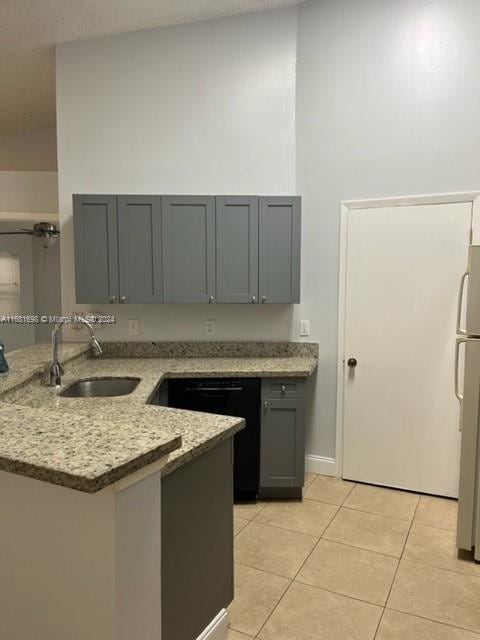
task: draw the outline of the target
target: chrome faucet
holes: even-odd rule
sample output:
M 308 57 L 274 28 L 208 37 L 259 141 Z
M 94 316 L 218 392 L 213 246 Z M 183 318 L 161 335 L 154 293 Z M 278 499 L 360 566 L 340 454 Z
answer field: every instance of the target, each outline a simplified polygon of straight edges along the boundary
M 64 369 L 58 358 L 58 334 L 59 330 L 68 319 L 63 319 L 56 323 L 52 332 L 52 363 L 49 370 L 49 386 L 61 386 L 61 378 L 64 373 Z M 75 321 L 84 324 L 89 330 L 93 352 L 96 357 L 102 356 L 102 349 L 95 335 L 93 327 L 91 323 L 81 316 L 77 316 Z

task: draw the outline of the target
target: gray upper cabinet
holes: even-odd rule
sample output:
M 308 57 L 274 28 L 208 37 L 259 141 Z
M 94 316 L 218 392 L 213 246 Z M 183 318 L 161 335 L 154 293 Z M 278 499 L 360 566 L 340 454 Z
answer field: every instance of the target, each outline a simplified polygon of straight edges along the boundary
M 119 196 L 117 200 L 118 218 L 119 290 L 120 302 L 133 303 L 163 303 L 162 250 L 162 233 L 160 196 L 155 196 L 135 195 L 137 196 Z
M 112 195 L 73 195 L 73 213 L 75 248 L 76 286 L 76 299 L 78 303 L 94 303 L 117 302 L 119 293 L 118 284 L 117 218 L 116 207 L 116 197 Z
M 220 303 L 256 303 L 258 299 L 258 197 L 231 196 L 223 197 L 218 196 L 216 202 L 216 301 Z
M 113 195 L 73 195 L 76 275 L 76 298 L 78 303 L 249 303 L 276 303 L 291 304 L 300 302 L 300 260 L 301 220 L 300 197 Z
M 215 302 L 215 197 L 195 196 L 162 196 L 163 261 L 164 283 L 164 302 L 169 303 L 198 303 Z
M 300 299 L 300 257 L 301 223 L 300 197 L 261 197 L 259 201 L 259 294 L 261 303 L 298 303 Z

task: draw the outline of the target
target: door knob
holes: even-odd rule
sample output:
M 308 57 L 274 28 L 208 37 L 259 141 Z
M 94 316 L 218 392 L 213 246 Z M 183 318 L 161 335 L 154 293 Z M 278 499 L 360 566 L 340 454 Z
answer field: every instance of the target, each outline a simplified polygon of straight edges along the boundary
M 355 368 L 357 365 L 357 359 L 355 358 L 349 358 L 347 361 L 347 365 L 352 368 Z

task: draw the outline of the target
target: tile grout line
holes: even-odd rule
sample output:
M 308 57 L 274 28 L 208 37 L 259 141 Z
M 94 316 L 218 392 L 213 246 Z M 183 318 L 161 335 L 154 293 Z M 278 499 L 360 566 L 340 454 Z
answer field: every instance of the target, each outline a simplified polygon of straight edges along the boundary
M 400 518 L 393 516 L 387 515 L 380 513 L 352 507 L 343 503 L 341 506 L 341 508 L 351 511 L 359 512 L 364 514 L 376 516 L 393 520 L 407 523 L 411 523 L 413 517 L 408 519 L 404 518 Z M 414 514 L 417 512 L 415 507 Z
M 372 640 L 376 640 L 377 638 L 381 623 L 382 623 L 387 607 L 388 601 L 391 595 L 393 588 L 400 566 L 405 550 L 413 525 L 420 501 L 420 495 L 418 495 L 418 499 L 408 531 L 405 540 L 398 562 L 389 591 L 388 591 L 383 610 L 381 615 L 375 632 Z
M 270 575 L 274 575 L 278 577 L 282 577 L 287 579 L 290 582 L 284 592 L 263 623 L 258 631 L 254 636 L 254 639 L 260 638 L 260 634 L 263 630 L 274 613 L 277 609 L 294 582 L 295 578 L 303 567 L 304 563 L 302 563 L 299 569 L 293 578 L 287 578 L 284 576 L 278 576 L 278 574 L 269 574 L 269 572 L 263 571 Z M 309 554 L 305 560 L 306 561 L 318 544 L 322 537 L 320 536 Z M 337 510 L 332 519 L 335 517 L 341 507 L 337 505 L 329 505 L 332 506 L 338 507 Z M 267 505 L 266 505 L 254 516 L 254 520 L 259 514 Z M 345 500 L 353 489 L 353 485 L 351 489 L 348 493 L 346 497 L 345 495 Z M 251 567 L 248 565 L 242 565 L 245 566 L 249 566 L 249 568 L 253 568 L 256 569 L 256 567 Z M 248 526 L 247 524 L 242 531 L 246 529 Z M 324 531 L 325 531 L 329 525 L 327 525 Z M 329 504 L 327 503 L 321 503 L 324 504 Z M 237 564 L 242 564 L 241 562 Z M 301 497 L 304 498 L 304 496 Z M 321 501 L 316 501 L 319 502 Z M 279 528 L 281 527 L 276 527 Z
M 278 608 L 286 595 L 292 586 L 295 582 L 297 577 L 312 554 L 322 539 L 322 537 L 329 525 L 328 524 L 324 531 L 315 544 L 310 552 L 305 559 L 301 564 L 298 570 L 295 574 L 286 590 L 278 602 L 272 610 L 263 624 L 260 629 L 255 638 L 259 638 L 261 633 L 274 613 Z M 334 519 L 341 508 L 343 504 L 350 494 L 353 489 L 356 485 L 354 484 L 351 488 L 338 508 L 336 513 L 332 519 Z
M 470 628 L 462 627 L 455 625 L 451 623 L 441 622 L 437 620 L 425 617 L 418 614 L 408 613 L 399 609 L 390 608 L 387 610 L 392 611 L 402 614 L 402 615 L 414 617 L 434 624 L 462 631 L 465 631 L 476 636 L 480 639 L 480 634 L 476 631 L 474 631 Z
M 306 586 L 319 591 L 322 591 L 348 599 L 375 607 L 383 609 L 384 605 L 361 599 L 361 598 L 350 595 L 336 591 L 326 587 L 308 583 L 304 582 L 300 579 L 295 578 L 292 582 Z
M 293 529 L 278 525 L 279 524 L 274 524 L 270 522 L 264 522 L 260 520 L 256 523 L 268 526 L 285 531 L 311 537 L 313 538 L 317 538 L 321 537 L 326 529 L 331 523 L 337 514 L 341 507 L 338 507 L 335 513 L 329 521 L 323 530 L 321 534 L 317 535 L 318 534 L 307 533 L 303 531 L 299 531 L 298 529 Z M 334 506 L 333 504 L 329 506 Z
M 437 569 L 437 570 L 449 572 L 462 576 L 479 579 L 480 581 L 480 573 L 479 575 L 462 571 L 456 569 L 443 567 L 437 565 L 429 564 L 427 562 L 409 558 L 407 557 L 401 557 L 404 561 L 430 568 L 431 569 Z
M 389 554 L 384 552 L 366 548 L 367 547 L 356 546 L 342 541 L 342 542 L 323 536 L 331 523 L 328 524 L 321 537 L 321 540 L 330 543 L 342 546 L 358 551 L 363 551 L 381 556 L 387 558 L 398 560 L 400 559 L 400 556 L 392 554 Z M 332 518 L 332 523 L 334 518 Z
M 374 553 L 385 557 L 399 560 L 400 556 L 379 551 L 360 546 L 356 546 L 352 544 L 349 544 L 345 542 L 340 542 L 331 538 L 325 536 L 325 534 L 331 523 L 330 523 L 322 534 L 321 539 L 325 541 L 341 545 L 357 550 L 362 551 L 366 551 L 370 553 Z
M 234 565 L 235 564 L 237 564 L 243 567 L 253 569 L 267 575 L 274 577 L 281 578 L 285 580 L 291 581 L 294 579 L 290 577 L 262 569 L 259 568 L 252 565 L 247 564 L 244 562 L 235 561 Z
M 377 637 L 378 630 L 382 620 L 399 568 L 414 521 L 420 501 L 421 495 L 416 493 L 417 501 L 411 520 L 407 520 L 360 509 L 345 506 L 346 501 L 358 483 L 354 483 L 344 498 L 340 505 L 305 497 L 304 500 L 336 507 L 336 511 L 309 553 L 298 569 L 293 578 L 270 572 L 263 569 L 239 562 L 237 564 L 257 570 L 263 573 L 288 580 L 289 583 L 284 592 L 258 631 L 253 637 L 258 638 L 292 586 L 294 582 L 349 599 L 381 608 L 382 612 L 373 640 Z M 397 560 L 397 565 L 392 582 L 385 601 L 385 605 L 370 602 L 315 585 L 310 585 L 297 579 L 300 573 L 311 556 L 322 540 L 357 550 L 362 550 Z M 349 510 L 382 517 L 398 521 L 409 522 L 409 526 L 400 556 L 388 554 L 327 539 L 325 534 L 333 521 L 342 508 Z M 251 518 L 242 530 L 246 530 L 251 522 L 255 522 L 278 529 L 312 537 L 318 537 L 301 531 L 295 530 L 269 523 L 264 523 L 257 519 L 269 503 L 267 503 Z M 315 482 L 316 478 L 308 485 L 310 486 Z M 238 514 L 241 519 L 242 514 Z
M 324 528 L 322 533 L 315 543 L 312 549 L 300 566 L 293 578 L 270 572 L 263 569 L 239 562 L 238 564 L 260 571 L 265 574 L 286 579 L 288 583 L 284 592 L 253 638 L 259 639 L 269 621 L 295 582 L 322 591 L 381 608 L 382 612 L 372 640 L 377 638 L 397 576 L 402 560 L 409 560 L 405 556 L 406 547 L 414 526 L 422 495 L 415 493 L 417 500 L 413 514 L 409 520 L 344 505 L 357 484 L 358 483 L 354 483 L 340 505 L 304 497 L 304 500 L 331 506 L 336 508 L 336 512 Z M 311 556 L 322 540 L 354 549 L 361 550 L 387 557 L 397 559 L 397 564 L 392 581 L 384 605 L 371 602 L 322 587 L 298 580 L 299 575 Z M 409 523 L 408 528 L 400 556 L 396 556 L 336 541 L 325 537 L 326 532 L 342 508 L 349 510 Z M 251 522 L 256 522 L 264 525 L 302 535 L 307 535 L 312 538 L 317 537 L 295 529 L 291 529 L 268 522 L 263 522 L 257 519 L 267 506 L 268 502 L 251 518 L 242 530 L 246 529 Z M 432 623 L 439 624 L 452 628 L 476 633 L 475 631 L 415 614 L 409 614 L 393 608 L 390 610 L 422 619 Z M 453 569 L 446 569 L 442 567 L 409 559 L 410 562 L 469 577 L 478 577 L 473 574 Z M 442 527 L 429 527 L 443 531 L 449 530 Z M 316 477 L 309 485 L 310 487 L 315 481 Z

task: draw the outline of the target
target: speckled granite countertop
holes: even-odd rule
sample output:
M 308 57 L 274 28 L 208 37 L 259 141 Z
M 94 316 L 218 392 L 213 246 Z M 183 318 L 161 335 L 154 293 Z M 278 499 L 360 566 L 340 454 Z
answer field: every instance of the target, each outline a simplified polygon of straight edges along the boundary
M 140 382 L 132 394 L 111 398 L 61 398 L 56 390 L 45 386 L 42 375 L 49 360 L 49 345 L 37 345 L 8 355 L 12 371 L 9 377 L 0 380 L 0 408 L 3 420 L 0 429 L 0 469 L 22 474 L 88 492 L 97 491 L 169 453 L 169 458 L 163 470 L 164 476 L 243 428 L 243 419 L 174 409 L 145 404 L 165 377 L 308 377 L 318 365 L 314 350 L 302 349 L 298 355 L 290 355 L 292 350 L 275 348 L 275 356 L 262 355 L 270 350 L 260 349 L 262 356 L 254 357 L 256 352 L 249 342 L 249 357 L 238 357 L 238 349 L 232 350 L 237 357 L 217 357 L 232 351 L 223 346 L 219 349 L 197 349 L 202 343 L 175 343 L 181 350 L 182 357 L 173 357 L 178 351 L 169 346 L 168 357 L 157 357 L 166 352 L 153 343 L 136 343 L 148 346 L 134 353 L 128 343 L 105 343 L 107 358 L 87 359 L 88 344 L 65 344 L 62 357 L 70 360 L 66 362 L 63 388 L 81 378 L 127 376 L 140 378 Z M 149 357 L 152 346 L 156 357 Z M 32 363 L 28 375 L 28 358 Z M 195 357 L 199 353 L 208 357 Z

